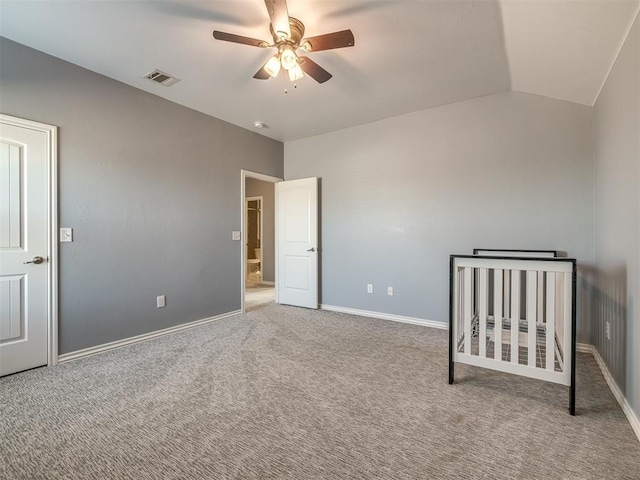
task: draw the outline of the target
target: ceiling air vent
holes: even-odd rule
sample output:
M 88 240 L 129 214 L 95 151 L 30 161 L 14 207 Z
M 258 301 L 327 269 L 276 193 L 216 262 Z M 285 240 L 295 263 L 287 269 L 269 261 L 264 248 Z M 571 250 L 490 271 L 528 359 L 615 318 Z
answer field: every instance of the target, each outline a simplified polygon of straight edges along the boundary
M 166 87 L 169 87 L 181 80 L 157 69 L 144 76 L 147 78 Z

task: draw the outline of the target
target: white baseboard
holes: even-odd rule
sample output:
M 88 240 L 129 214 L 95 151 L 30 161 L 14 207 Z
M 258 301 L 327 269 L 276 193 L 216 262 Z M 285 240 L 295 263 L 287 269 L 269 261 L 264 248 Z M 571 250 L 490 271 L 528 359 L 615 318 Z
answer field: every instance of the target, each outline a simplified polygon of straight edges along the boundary
M 579 352 L 585 353 L 589 353 L 593 354 L 594 348 L 591 344 L 576 343 L 576 351 Z
M 356 309 L 322 304 L 320 305 L 320 309 L 328 311 L 351 314 L 354 315 L 405 323 L 406 323 L 430 327 L 439 329 L 448 330 L 448 324 L 440 322 L 429 320 L 383 313 Z
M 595 347 L 595 346 L 587 344 L 577 344 L 575 349 L 579 352 L 591 353 L 596 361 L 612 393 L 620 405 L 639 441 L 640 439 L 640 421 L 628 402 L 622 391 L 621 391 L 601 356 Z
M 275 282 L 273 281 L 263 281 L 265 280 L 261 281 L 260 283 L 271 286 L 275 286 Z
M 61 363 L 100 353 L 132 344 L 141 342 L 165 335 L 174 333 L 182 330 L 199 326 L 219 320 L 241 314 L 241 310 L 238 310 L 199 320 L 140 335 L 100 345 L 79 350 L 58 356 L 58 363 Z

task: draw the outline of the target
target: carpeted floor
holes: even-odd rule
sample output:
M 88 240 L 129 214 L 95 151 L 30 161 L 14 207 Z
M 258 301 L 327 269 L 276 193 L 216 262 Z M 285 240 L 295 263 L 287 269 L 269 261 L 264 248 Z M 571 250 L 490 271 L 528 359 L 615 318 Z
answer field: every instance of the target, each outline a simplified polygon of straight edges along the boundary
M 274 286 L 258 282 L 247 282 L 245 292 L 245 311 L 249 312 L 265 306 L 274 303 L 275 299 L 275 288 Z
M 457 384 L 447 385 L 447 332 L 418 326 L 269 304 L 249 313 L 51 368 L 42 368 L 0 379 L 0 479 L 198 479 L 257 478 L 314 479 L 398 479 L 475 478 L 502 479 L 638 479 L 640 475 L 640 445 L 590 355 L 578 354 L 578 417 L 568 415 L 566 387 L 470 367 L 457 366 Z

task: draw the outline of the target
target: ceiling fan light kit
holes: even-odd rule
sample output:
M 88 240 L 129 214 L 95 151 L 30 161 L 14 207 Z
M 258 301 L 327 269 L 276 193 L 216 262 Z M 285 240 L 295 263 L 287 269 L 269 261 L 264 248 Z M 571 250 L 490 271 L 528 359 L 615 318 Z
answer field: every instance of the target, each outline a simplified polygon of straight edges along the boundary
M 295 65 L 297 65 L 298 60 L 297 56 L 290 45 L 285 44 L 281 49 L 280 58 L 281 64 L 284 69 L 288 71 Z
M 276 77 L 279 73 L 281 68 L 281 62 L 279 56 L 275 55 L 268 60 L 263 69 L 272 77 Z
M 219 31 L 213 31 L 214 39 L 263 48 L 275 47 L 279 50 L 275 55 L 268 59 L 262 68 L 254 75 L 255 79 L 265 80 L 271 77 L 277 77 L 282 68 L 287 71 L 290 81 L 294 82 L 304 77 L 304 72 L 319 83 L 323 83 L 329 80 L 332 75 L 308 57 L 300 56 L 296 53 L 298 49 L 309 52 L 334 49 L 354 46 L 355 42 L 353 34 L 350 29 L 317 36 L 304 39 L 305 26 L 301 21 L 293 17 L 289 17 L 286 0 L 264 0 L 270 19 L 270 32 L 274 43 L 270 44 L 265 41 Z
M 296 63 L 292 68 L 290 68 L 288 72 L 290 81 L 294 82 L 304 77 L 302 69 L 299 64 Z

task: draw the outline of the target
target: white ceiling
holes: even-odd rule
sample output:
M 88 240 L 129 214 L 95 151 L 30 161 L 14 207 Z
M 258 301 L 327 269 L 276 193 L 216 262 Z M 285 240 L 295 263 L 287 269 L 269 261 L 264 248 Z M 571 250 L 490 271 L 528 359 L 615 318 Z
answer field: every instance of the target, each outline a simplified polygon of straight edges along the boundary
M 587 105 L 593 105 L 638 11 L 638 2 L 622 0 L 502 0 L 502 11 L 507 53 L 513 90 L 537 94 Z
M 204 1 L 183 0 L 113 1 L 85 0 L 26 1 L 0 0 L 0 35 L 168 99 L 251 130 L 255 121 L 262 121 L 270 127 L 258 132 L 285 142 L 409 112 L 499 92 L 517 90 L 592 105 L 638 10 L 638 0 L 517 0 L 491 1 L 428 0 L 400 1 L 368 0 L 335 1 L 317 0 L 289 0 L 289 14 L 305 22 L 307 37 L 349 28 L 353 29 L 356 47 L 309 54 L 313 59 L 335 76 L 322 86 L 308 77 L 298 82 L 296 90 L 285 77 L 263 81 L 251 79 L 272 51 L 213 40 L 213 29 L 269 40 L 267 11 L 262 0 Z M 179 77 L 182 81 L 167 89 L 141 77 L 155 68 Z

